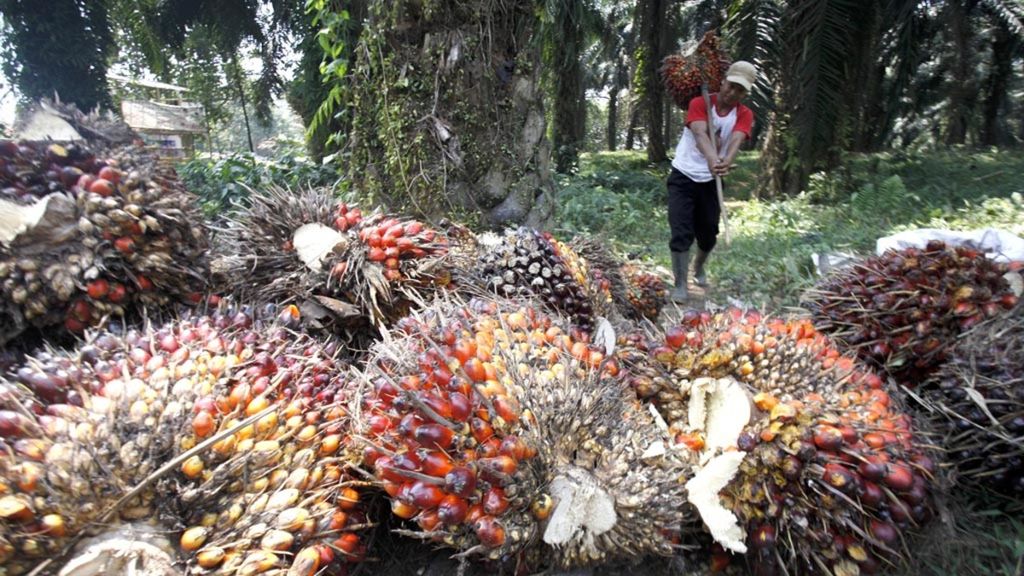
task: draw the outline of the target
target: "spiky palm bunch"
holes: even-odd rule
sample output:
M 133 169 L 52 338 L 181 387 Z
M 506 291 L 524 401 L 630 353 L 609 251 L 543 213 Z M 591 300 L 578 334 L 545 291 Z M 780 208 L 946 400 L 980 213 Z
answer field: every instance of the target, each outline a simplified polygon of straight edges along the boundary
M 949 350 L 959 334 L 986 319 L 997 315 L 1014 306 L 1018 299 L 1011 291 L 1005 275 L 1009 273 L 1009 266 L 991 260 L 977 250 L 964 247 L 951 247 L 933 240 L 924 249 L 914 248 L 888 252 L 830 274 L 804 296 L 805 306 L 811 310 L 817 327 L 834 338 L 837 343 L 855 350 L 858 356 L 890 374 L 900 383 L 913 386 L 919 383 L 946 360 Z
M 889 563 L 908 562 L 906 538 L 932 515 L 929 500 L 934 466 L 911 427 L 910 418 L 892 403 L 879 378 L 839 352 L 806 321 L 763 320 L 759 314 L 734 311 L 718 316 L 687 314 L 682 323 L 650 341 L 643 337 L 623 338 L 624 371 L 639 394 L 656 405 L 680 443 L 686 445 L 702 463 L 710 459 L 718 467 L 721 505 L 734 515 L 731 522 L 708 523 L 712 533 L 727 549 L 747 553 L 746 559 L 760 573 L 874 573 Z
M 380 327 L 403 316 L 412 304 L 421 304 L 429 293 L 448 284 L 451 278 L 452 259 L 447 238 L 419 222 L 380 214 L 363 215 L 360 209 L 348 206 L 325 189 L 290 190 L 270 187 L 253 192 L 250 206 L 233 217 L 225 231 L 217 237 L 218 270 L 230 291 L 272 301 L 295 302 L 307 308 L 312 307 L 348 326 L 368 322 Z
M 5 449 L 0 458 L 0 565 L 8 574 L 24 574 L 48 559 L 55 570 L 66 562 L 81 574 L 105 574 L 104 563 L 125 552 L 91 547 L 71 559 L 70 545 L 87 535 L 109 535 L 126 522 L 145 520 L 156 525 L 156 531 L 178 539 L 163 560 L 175 563 L 178 573 L 338 574 L 364 554 L 357 532 L 366 524 L 357 483 L 351 479 L 347 406 L 351 387 L 335 357 L 336 345 L 324 345 L 287 329 L 296 322 L 292 308 L 279 320 L 257 321 L 244 312 L 191 317 L 121 335 L 99 333 L 77 349 L 31 362 L 18 373 L 30 382 L 59 383 L 74 391 L 67 401 L 44 408 L 32 402 L 32 389 L 5 380 L 0 432 Z
M 942 445 L 949 453 L 958 477 L 971 483 L 982 484 L 1009 494 L 1024 496 L 1024 305 L 1018 304 L 1011 312 L 978 325 L 957 339 L 949 355 L 949 360 L 913 395 L 925 407 L 939 429 L 946 433 Z
M 615 376 L 616 364 L 602 353 L 569 336 L 569 323 L 547 316 L 531 306 L 478 301 L 468 304 L 441 302 L 399 323 L 390 338 L 374 346 L 365 379 L 373 382 L 373 392 L 363 396 L 362 436 L 366 438 L 365 460 L 392 499 L 393 513 L 418 525 L 407 533 L 460 550 L 462 554 L 501 560 L 516 559 L 529 565 L 579 566 L 647 554 L 671 554 L 671 535 L 679 532 L 684 515 L 681 479 L 687 470 L 672 453 L 644 454 L 663 437 L 647 412 L 637 407 L 627 388 Z
M 144 308 L 194 300 L 204 288 L 208 273 L 206 232 L 192 196 L 186 192 L 174 174 L 138 148 L 125 146 L 100 151 L 74 145 L 66 147 L 52 144 L 0 140 L 0 198 L 5 214 L 0 248 L 0 346 L 30 327 L 47 328 L 60 327 L 78 333 L 109 315 L 123 315 Z

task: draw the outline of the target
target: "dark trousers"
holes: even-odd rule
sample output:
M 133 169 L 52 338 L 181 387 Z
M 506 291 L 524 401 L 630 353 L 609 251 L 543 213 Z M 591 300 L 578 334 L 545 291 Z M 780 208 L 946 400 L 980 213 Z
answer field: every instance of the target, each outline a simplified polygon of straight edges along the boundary
M 671 233 L 670 249 L 675 252 L 684 252 L 689 250 L 695 239 L 699 248 L 705 252 L 710 252 L 715 246 L 719 229 L 718 224 L 721 211 L 718 201 L 715 180 L 707 182 L 695 182 L 673 167 L 667 181 L 668 197 L 668 216 Z

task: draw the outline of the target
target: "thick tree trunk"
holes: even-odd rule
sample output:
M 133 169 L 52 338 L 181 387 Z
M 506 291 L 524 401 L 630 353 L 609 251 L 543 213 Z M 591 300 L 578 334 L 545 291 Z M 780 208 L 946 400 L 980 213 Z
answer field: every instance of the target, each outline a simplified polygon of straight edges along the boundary
M 625 150 L 633 150 L 635 147 L 637 139 L 640 120 L 640 109 L 638 103 L 635 98 L 630 100 L 629 113 L 629 119 L 626 134 Z
M 617 129 L 618 117 L 618 96 L 619 88 L 617 84 L 612 86 L 609 92 L 608 113 L 606 133 L 606 146 L 609 151 L 615 151 L 617 147 L 618 127 Z
M 864 17 L 868 24 L 863 27 L 855 43 L 857 51 L 853 85 L 864 88 L 848 91 L 850 114 L 852 128 L 849 147 L 854 151 L 864 152 L 872 149 L 880 134 L 885 131 L 881 90 L 884 77 L 884 66 L 879 64 L 879 56 L 881 48 L 881 35 L 883 31 L 882 7 L 878 1 L 864 2 Z
M 969 120 L 974 103 L 973 90 L 970 85 L 972 72 L 972 58 L 970 52 L 972 31 L 966 7 L 962 4 L 962 0 L 955 0 L 947 3 L 948 16 L 945 20 L 948 24 L 952 43 L 951 50 L 952 66 L 948 102 L 948 121 L 943 138 L 946 145 L 965 144 Z
M 529 0 L 478 0 L 434 5 L 426 12 L 417 0 L 373 0 L 356 52 L 353 80 L 350 176 L 355 186 L 381 204 L 435 220 L 452 213 L 494 228 L 517 222 L 542 227 L 554 209 L 550 156 L 539 78 L 539 58 L 530 40 L 538 23 Z
M 657 72 L 658 67 L 663 56 L 662 49 L 662 24 L 665 20 L 666 7 L 670 0 L 638 0 L 637 10 L 639 31 L 637 80 L 635 84 L 639 89 L 639 105 L 643 114 L 647 140 L 647 157 L 650 162 L 659 162 L 666 159 L 666 152 L 663 121 L 663 88 Z
M 583 9 L 582 0 L 561 0 L 560 9 L 563 13 L 555 17 L 560 26 L 560 48 L 554 56 L 554 70 L 555 98 L 553 116 L 553 151 L 556 171 L 567 174 L 576 166 L 580 149 L 585 135 L 585 119 L 586 113 L 581 60 L 583 45 L 582 15 Z
M 981 144 L 988 146 L 993 146 L 1005 143 L 1005 139 L 1002 134 L 999 120 L 1006 104 L 1013 63 L 1012 44 L 1012 38 L 1009 30 L 1003 22 L 996 22 L 992 45 L 992 61 L 990 65 L 983 108 L 983 122 L 981 134 Z

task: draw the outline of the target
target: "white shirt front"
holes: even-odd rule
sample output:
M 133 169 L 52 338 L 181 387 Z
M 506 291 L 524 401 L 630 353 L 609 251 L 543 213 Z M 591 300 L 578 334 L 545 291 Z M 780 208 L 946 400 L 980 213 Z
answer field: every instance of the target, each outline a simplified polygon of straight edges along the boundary
M 688 125 L 684 129 L 677 147 L 672 166 L 695 182 L 709 182 L 714 178 L 708 167 L 707 161 L 697 147 L 695 138 Z M 736 123 L 738 106 L 734 106 L 727 115 L 720 117 L 713 99 L 711 116 L 713 120 L 716 133 L 716 138 L 719 145 L 719 156 L 724 157 L 728 149 L 728 143 Z

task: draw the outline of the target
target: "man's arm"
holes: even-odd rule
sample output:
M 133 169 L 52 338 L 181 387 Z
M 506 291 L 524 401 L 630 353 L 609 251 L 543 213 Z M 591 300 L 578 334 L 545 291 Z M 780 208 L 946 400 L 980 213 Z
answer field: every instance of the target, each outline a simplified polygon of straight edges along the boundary
M 716 168 L 721 162 L 717 152 L 710 141 L 708 130 L 707 122 L 698 120 L 690 123 L 689 127 L 694 136 L 697 147 L 706 160 L 710 171 L 715 174 Z
M 733 165 L 734 159 L 742 143 L 746 140 L 747 136 L 744 132 L 737 131 L 733 131 L 730 137 L 725 157 L 721 161 L 719 165 L 712 172 L 721 176 L 726 175 Z

